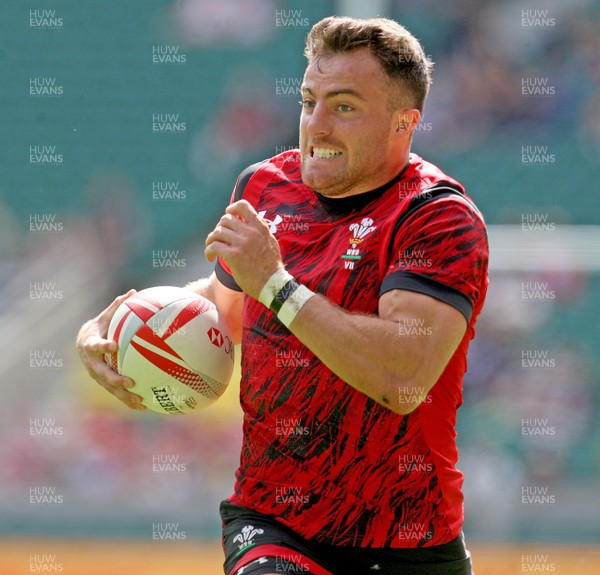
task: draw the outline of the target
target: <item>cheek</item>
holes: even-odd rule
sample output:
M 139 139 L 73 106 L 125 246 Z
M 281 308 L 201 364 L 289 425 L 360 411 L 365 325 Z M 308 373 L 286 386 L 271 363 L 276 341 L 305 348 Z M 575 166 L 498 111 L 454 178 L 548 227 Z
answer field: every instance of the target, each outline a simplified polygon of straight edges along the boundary
M 302 111 L 299 117 L 299 123 L 300 133 L 306 133 L 306 128 L 308 121 L 308 116 L 304 113 L 306 112 Z
M 389 142 L 385 134 L 379 133 L 369 132 L 354 141 L 352 146 L 348 151 L 348 159 L 349 169 L 360 172 L 372 174 L 379 171 L 386 165 L 389 160 L 389 150 L 388 146 Z
M 299 124 L 299 141 L 301 146 L 305 143 L 307 139 L 306 132 L 306 123 L 301 116 Z
M 388 148 L 390 141 L 390 134 L 387 128 L 387 126 L 380 121 L 379 124 L 374 124 L 378 128 L 363 131 L 363 137 L 358 140 L 358 144 L 365 153 L 374 156 L 380 156 L 382 150 L 384 150 Z

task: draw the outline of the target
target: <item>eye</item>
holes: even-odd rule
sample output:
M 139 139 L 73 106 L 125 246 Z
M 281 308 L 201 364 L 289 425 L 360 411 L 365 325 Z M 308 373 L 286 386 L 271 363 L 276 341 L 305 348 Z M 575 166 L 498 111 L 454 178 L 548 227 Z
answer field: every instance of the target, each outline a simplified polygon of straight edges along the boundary
M 346 104 L 341 104 L 336 108 L 341 112 L 350 112 L 354 110 L 355 109 L 351 106 Z
M 303 109 L 311 110 L 314 109 L 315 105 L 314 100 L 304 99 L 299 102 Z

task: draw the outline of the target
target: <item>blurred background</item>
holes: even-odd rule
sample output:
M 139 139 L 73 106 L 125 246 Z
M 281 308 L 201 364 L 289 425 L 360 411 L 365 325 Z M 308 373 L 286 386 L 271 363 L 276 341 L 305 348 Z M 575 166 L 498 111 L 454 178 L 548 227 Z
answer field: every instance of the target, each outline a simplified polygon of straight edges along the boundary
M 0 404 L 0 538 L 13 553 L 17 573 L 60 565 L 64 573 L 79 573 L 72 557 L 55 553 L 60 547 L 43 541 L 134 541 L 159 545 L 161 555 L 179 554 L 201 540 L 219 556 L 218 501 L 230 494 L 241 436 L 236 384 L 208 411 L 180 418 L 129 411 L 96 385 L 78 362 L 73 343 L 78 327 L 128 288 L 183 284 L 211 272 L 203 258 L 203 241 L 225 208 L 238 173 L 247 165 L 296 146 L 303 43 L 310 26 L 326 15 L 391 16 L 415 33 L 435 63 L 434 84 L 412 148 L 463 183 L 484 214 L 491 230 L 491 287 L 470 356 L 458 426 L 466 499 L 466 535 L 473 548 L 496 559 L 481 565 L 480 574 L 544 570 L 577 575 L 593 564 L 582 551 L 577 569 L 557 554 L 557 543 L 597 550 L 600 543 L 600 378 L 598 353 L 600 346 L 600 3 L 596 0 L 374 0 L 148 0 L 137 2 L 6 0 L 0 6 L 0 283 L 2 335 L 0 370 L 4 400 Z M 520 549 L 509 571 L 494 570 L 510 548 Z

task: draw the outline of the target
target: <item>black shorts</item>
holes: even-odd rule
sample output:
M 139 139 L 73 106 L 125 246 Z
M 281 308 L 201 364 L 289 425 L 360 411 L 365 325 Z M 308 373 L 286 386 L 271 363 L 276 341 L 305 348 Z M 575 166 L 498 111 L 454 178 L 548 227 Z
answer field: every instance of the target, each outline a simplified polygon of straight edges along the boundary
M 343 547 L 327 545 L 304 539 L 285 526 L 272 518 L 225 501 L 220 506 L 223 529 L 222 541 L 225 554 L 224 568 L 227 575 L 263 575 L 267 574 L 314 575 L 472 575 L 470 555 L 466 549 L 462 535 L 447 544 L 413 549 L 390 549 Z

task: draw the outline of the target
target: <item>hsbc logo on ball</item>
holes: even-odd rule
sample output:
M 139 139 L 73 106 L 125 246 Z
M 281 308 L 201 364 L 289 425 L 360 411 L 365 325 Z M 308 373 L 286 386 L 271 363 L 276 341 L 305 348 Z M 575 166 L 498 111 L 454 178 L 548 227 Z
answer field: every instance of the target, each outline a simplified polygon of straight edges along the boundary
M 224 337 L 218 329 L 211 327 L 207 333 L 210 340 L 212 344 L 220 348 L 224 345 Z
M 230 338 L 226 335 L 224 336 L 221 331 L 217 328 L 211 327 L 207 332 L 210 342 L 214 345 L 219 348 L 223 348 L 226 354 L 233 358 L 233 343 Z

